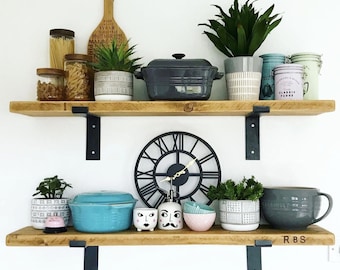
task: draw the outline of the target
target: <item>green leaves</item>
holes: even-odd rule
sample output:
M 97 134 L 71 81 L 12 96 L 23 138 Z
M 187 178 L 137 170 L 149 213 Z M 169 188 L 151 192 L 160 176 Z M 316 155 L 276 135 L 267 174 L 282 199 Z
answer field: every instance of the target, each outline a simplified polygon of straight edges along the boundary
M 252 178 L 247 179 L 244 177 L 242 181 L 237 184 L 232 180 L 230 179 L 223 183 L 220 183 L 217 187 L 213 186 L 210 186 L 207 195 L 209 199 L 214 200 L 228 199 L 229 200 L 257 200 L 263 196 L 263 186 L 260 182 L 256 181 L 254 176 L 250 177 Z
M 114 39 L 109 47 L 104 45 L 95 48 L 94 53 L 95 58 L 96 62 L 90 64 L 96 71 L 107 71 L 112 70 L 121 71 L 125 71 L 133 73 L 135 70 L 141 67 L 141 64 L 136 63 L 142 58 L 131 58 L 134 53 L 135 53 L 135 49 L 136 45 L 129 48 L 128 46 L 128 42 L 124 43 L 119 46 Z
M 68 187 L 72 188 L 71 184 L 66 183 L 63 179 L 59 179 L 57 175 L 53 176 L 55 177 L 44 178 L 44 180 L 40 183 L 38 187 L 35 189 L 38 191 L 31 196 L 41 195 L 45 198 L 52 199 L 62 198 L 62 196 L 66 188 Z
M 227 14 L 219 5 L 212 5 L 219 10 L 219 14 L 216 14 L 216 20 L 212 19 L 207 23 L 202 23 L 198 26 L 204 26 L 209 28 L 212 32 L 206 31 L 203 32 L 215 46 L 220 51 L 228 57 L 239 56 L 252 56 L 262 44 L 270 32 L 280 24 L 282 18 L 278 18 L 278 14 L 271 16 L 274 8 L 274 4 L 270 7 L 260 16 L 253 6 L 253 2 L 247 1 L 240 9 L 238 0 L 234 0 L 234 4 L 229 9 Z

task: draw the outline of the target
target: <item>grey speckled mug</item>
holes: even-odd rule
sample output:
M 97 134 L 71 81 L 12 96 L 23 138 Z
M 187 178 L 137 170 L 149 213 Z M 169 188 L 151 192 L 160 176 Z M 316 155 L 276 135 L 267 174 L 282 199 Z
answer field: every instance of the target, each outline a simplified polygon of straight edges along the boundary
M 282 186 L 280 187 L 264 187 L 264 195 L 260 201 L 262 214 L 266 221 L 275 228 L 279 229 L 294 230 L 301 230 L 305 229 L 310 225 L 320 221 L 326 217 L 330 212 L 333 206 L 333 202 L 332 197 L 328 194 L 320 192 L 318 189 L 309 187 L 302 187 Z M 328 202 L 328 207 L 324 214 L 320 216 L 319 214 L 321 207 L 321 197 L 327 198 Z

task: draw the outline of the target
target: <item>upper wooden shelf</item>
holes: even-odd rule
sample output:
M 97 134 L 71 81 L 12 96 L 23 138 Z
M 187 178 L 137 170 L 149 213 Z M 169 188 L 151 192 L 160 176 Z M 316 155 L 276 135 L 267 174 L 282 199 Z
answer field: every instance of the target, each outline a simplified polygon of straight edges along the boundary
M 198 232 L 192 231 L 186 228 L 181 230 L 169 231 L 155 229 L 152 233 L 148 231 L 138 232 L 133 229 L 125 231 L 113 233 L 97 234 L 83 233 L 75 231 L 72 227 L 69 227 L 67 232 L 58 234 L 46 234 L 41 230 L 37 230 L 29 226 L 13 232 L 6 236 L 6 246 L 69 246 L 70 241 L 86 241 L 86 246 L 135 245 L 186 245 L 197 244 L 202 245 L 206 244 L 211 245 L 248 245 L 253 246 L 257 240 L 271 241 L 272 245 L 334 245 L 335 241 L 334 234 L 316 225 L 309 226 L 306 230 L 300 231 L 286 231 L 274 229 L 263 225 L 258 229 L 254 231 L 245 232 L 227 231 L 217 225 L 205 232 Z
M 89 112 L 98 116 L 199 116 L 203 115 L 208 116 L 245 116 L 252 112 L 254 106 L 270 106 L 270 111 L 269 115 L 317 115 L 323 113 L 335 111 L 335 100 L 315 100 L 311 101 L 307 100 L 298 101 L 294 100 L 279 100 L 239 101 L 222 100 L 224 101 L 104 101 L 72 102 L 65 101 L 53 102 L 27 101 L 14 101 L 10 102 L 10 112 L 33 116 L 69 116 L 74 115 L 71 108 L 75 106 L 88 107 Z

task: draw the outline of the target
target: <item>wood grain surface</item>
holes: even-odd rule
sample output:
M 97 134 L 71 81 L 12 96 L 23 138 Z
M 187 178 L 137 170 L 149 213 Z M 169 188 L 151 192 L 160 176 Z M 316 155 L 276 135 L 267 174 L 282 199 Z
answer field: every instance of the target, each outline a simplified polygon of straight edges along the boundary
M 111 44 L 113 39 L 115 39 L 118 45 L 122 44 L 127 43 L 127 39 L 125 34 L 114 19 L 114 0 L 104 0 L 104 14 L 102 19 L 99 24 L 92 33 L 89 39 L 88 44 L 87 52 L 90 57 L 94 60 L 93 56 L 94 54 L 94 50 L 97 46 Z
M 79 106 L 88 107 L 89 112 L 101 116 L 245 116 L 252 112 L 254 106 L 270 106 L 270 112 L 262 115 L 288 115 L 316 115 L 328 112 L 333 112 L 335 109 L 335 100 L 295 101 L 283 101 L 279 100 L 275 101 L 234 101 L 222 100 L 220 101 L 104 101 L 74 102 L 62 101 L 54 102 L 50 101 L 46 102 L 34 101 L 14 101 L 10 102 L 10 112 L 33 116 L 72 116 L 72 106 Z
M 6 240 L 7 246 L 69 246 L 70 241 L 85 241 L 87 246 L 105 246 L 116 245 L 120 246 L 127 245 L 189 245 L 193 244 L 206 245 L 254 245 L 256 241 L 262 240 L 265 241 L 271 241 L 272 245 L 334 245 L 335 239 L 334 234 L 316 225 L 309 226 L 306 230 L 298 231 L 287 231 L 274 229 L 263 225 L 258 229 L 254 231 L 244 232 L 236 232 L 224 230 L 218 225 L 205 232 L 196 232 L 186 228 L 174 231 L 156 230 L 152 232 L 146 231 L 138 232 L 134 229 L 120 232 L 99 234 L 85 233 L 77 232 L 73 227 L 69 227 L 67 232 L 56 234 L 46 234 L 41 230 L 34 229 L 33 227 L 26 227 L 13 232 L 7 235 Z

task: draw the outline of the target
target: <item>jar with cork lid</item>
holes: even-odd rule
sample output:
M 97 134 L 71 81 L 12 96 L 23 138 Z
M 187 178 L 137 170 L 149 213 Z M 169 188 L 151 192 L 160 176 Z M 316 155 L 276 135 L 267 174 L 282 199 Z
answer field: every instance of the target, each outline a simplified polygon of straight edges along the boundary
M 91 59 L 89 55 L 83 54 L 66 54 L 64 60 L 65 82 L 65 94 L 66 100 L 73 101 L 89 101 L 94 100 L 93 85 L 93 78 L 94 74 L 92 69 L 89 64 Z
M 64 87 L 64 82 L 65 74 L 64 70 L 57 69 L 51 68 L 38 68 L 36 72 L 38 76 L 37 87 L 37 99 L 40 101 L 60 101 L 64 100 L 65 96 Z
M 63 69 L 64 65 L 64 56 L 67 54 L 73 54 L 75 45 L 74 42 L 74 38 L 75 34 L 74 31 L 66 29 L 51 29 L 50 32 L 50 46 L 49 50 L 50 56 L 50 67 L 52 68 Z

